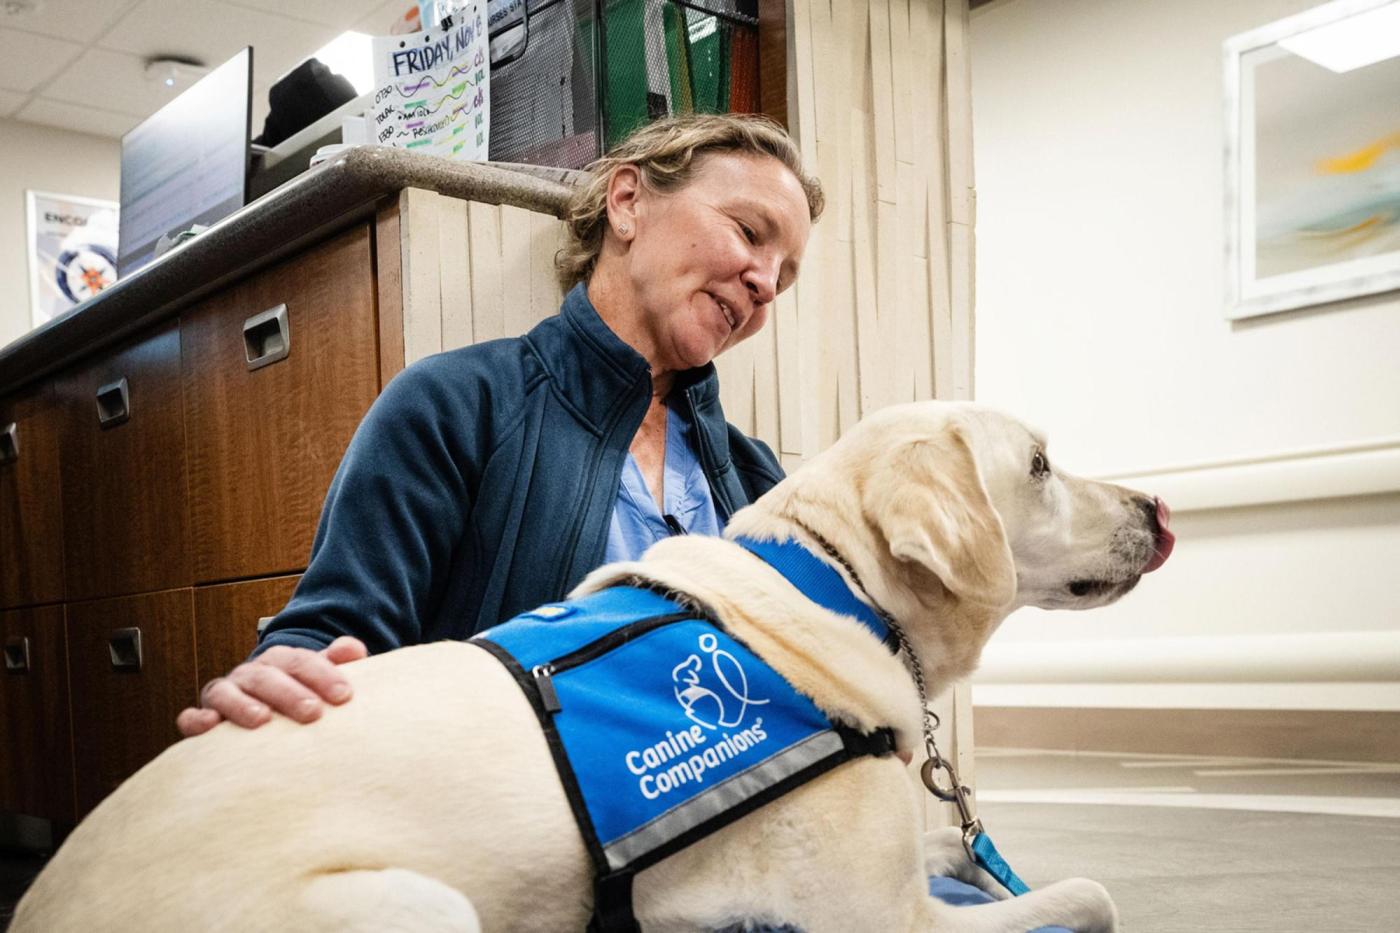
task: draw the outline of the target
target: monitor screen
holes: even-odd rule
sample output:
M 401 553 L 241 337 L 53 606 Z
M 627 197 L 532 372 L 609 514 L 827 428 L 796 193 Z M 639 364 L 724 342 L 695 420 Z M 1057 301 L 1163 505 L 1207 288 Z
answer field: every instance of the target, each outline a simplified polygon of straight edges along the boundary
M 125 276 L 151 261 L 159 238 L 189 229 L 194 224 L 210 225 L 244 205 L 248 170 L 252 71 L 252 48 L 248 47 L 211 72 L 129 132 L 122 138 L 118 258 L 118 275 Z

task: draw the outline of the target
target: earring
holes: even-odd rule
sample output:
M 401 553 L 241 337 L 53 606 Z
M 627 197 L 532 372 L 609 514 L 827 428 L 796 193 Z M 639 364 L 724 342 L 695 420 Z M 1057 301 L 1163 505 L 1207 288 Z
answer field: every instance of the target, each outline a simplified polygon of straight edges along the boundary
M 620 235 L 625 236 L 629 234 L 630 228 L 628 224 L 624 223 L 619 225 L 618 231 Z

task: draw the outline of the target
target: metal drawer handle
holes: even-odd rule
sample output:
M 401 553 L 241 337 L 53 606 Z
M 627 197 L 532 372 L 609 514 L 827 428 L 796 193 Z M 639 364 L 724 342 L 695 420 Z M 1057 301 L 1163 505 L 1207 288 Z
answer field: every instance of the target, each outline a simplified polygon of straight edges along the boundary
M 128 383 L 126 377 L 121 378 L 97 389 L 96 399 L 99 421 L 102 428 L 110 428 L 125 422 L 129 419 L 130 412 Z
M 24 673 L 30 671 L 30 651 L 29 638 L 25 636 L 12 636 L 6 640 L 4 647 L 4 661 L 6 670 L 11 673 Z
M 288 357 L 290 337 L 286 305 L 282 304 L 250 317 L 244 322 L 243 329 L 247 367 L 251 371 Z
M 256 629 L 256 634 L 260 640 L 266 629 L 274 620 L 275 616 L 259 617 Z
M 17 424 L 12 422 L 0 428 L 0 464 L 9 463 L 16 461 L 19 453 L 17 434 Z
M 133 627 L 116 630 L 109 639 L 109 646 L 112 668 L 117 671 L 127 671 L 138 672 L 142 669 L 143 658 L 140 628 Z

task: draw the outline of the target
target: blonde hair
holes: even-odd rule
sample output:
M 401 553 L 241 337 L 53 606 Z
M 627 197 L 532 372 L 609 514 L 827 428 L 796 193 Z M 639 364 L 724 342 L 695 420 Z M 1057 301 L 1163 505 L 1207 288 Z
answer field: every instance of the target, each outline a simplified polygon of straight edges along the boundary
M 590 278 L 601 250 L 607 222 L 606 194 L 613 174 L 618 167 L 632 164 L 640 170 L 642 182 L 652 190 L 663 193 L 677 190 L 689 183 L 696 171 L 696 157 L 719 152 L 767 156 L 777 159 L 795 175 L 806 197 L 811 220 L 815 222 L 824 208 L 824 198 L 819 180 L 805 173 L 797 146 L 783 127 L 765 116 L 752 114 L 695 114 L 670 117 L 642 126 L 588 168 L 592 176 L 572 197 L 564 219 L 570 239 L 556 256 L 556 269 L 564 291 Z

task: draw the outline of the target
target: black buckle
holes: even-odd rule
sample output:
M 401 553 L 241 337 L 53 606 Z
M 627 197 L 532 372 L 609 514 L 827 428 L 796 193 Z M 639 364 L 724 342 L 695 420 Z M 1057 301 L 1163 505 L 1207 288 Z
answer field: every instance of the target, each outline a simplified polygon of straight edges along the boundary
M 842 740 L 848 754 L 852 757 L 866 756 L 884 757 L 893 753 L 895 749 L 894 730 L 889 727 L 881 727 L 869 733 L 864 733 L 850 727 L 838 724 L 836 729 Z

